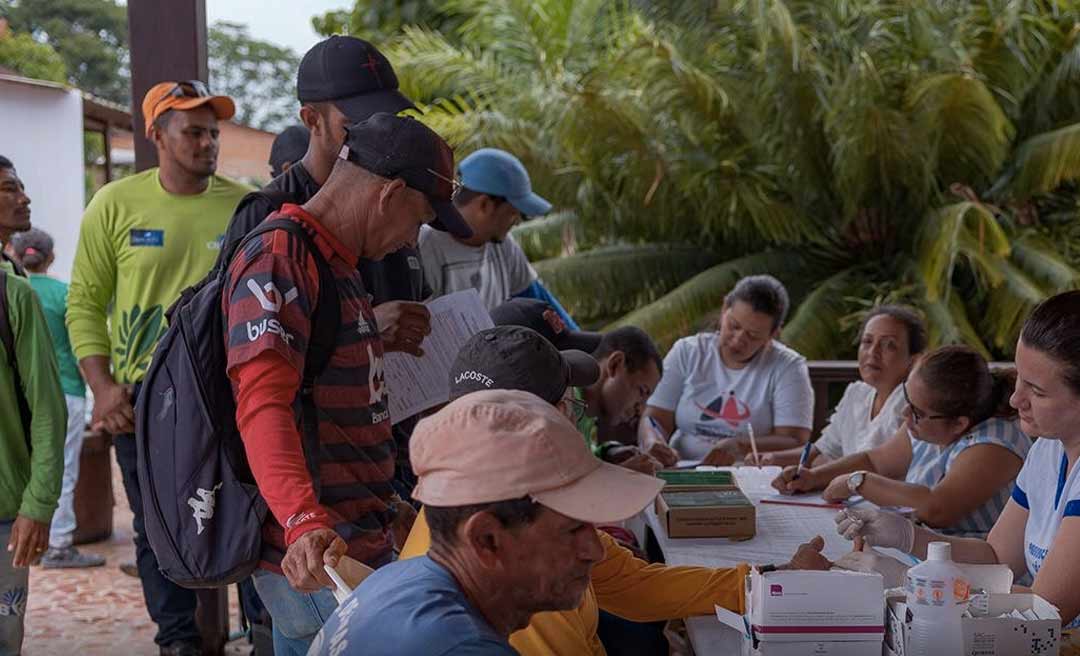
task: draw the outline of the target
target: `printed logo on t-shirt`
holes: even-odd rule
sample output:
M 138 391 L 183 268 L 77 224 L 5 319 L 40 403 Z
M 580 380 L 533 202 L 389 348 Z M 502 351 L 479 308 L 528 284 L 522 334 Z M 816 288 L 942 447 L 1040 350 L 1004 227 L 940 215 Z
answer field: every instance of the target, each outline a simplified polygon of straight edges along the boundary
M 224 240 L 225 236 L 224 234 L 220 234 L 214 239 L 206 243 L 206 249 L 211 250 L 220 251 Z
M 294 287 L 284 294 L 281 293 L 273 282 L 268 282 L 261 289 L 254 279 L 247 280 L 247 286 L 257 300 L 264 311 L 277 313 L 283 305 L 287 305 L 297 298 L 299 291 Z
M 369 367 L 369 380 L 370 402 L 373 405 L 383 400 L 386 390 L 384 375 L 383 359 L 375 355 L 370 344 L 366 347 L 370 364 Z
M 164 230 L 138 229 L 131 229 L 129 233 L 129 242 L 131 247 L 164 247 Z
M 749 420 L 752 414 L 748 405 L 736 397 L 734 390 L 725 395 L 721 395 L 705 406 L 695 402 L 695 404 L 701 411 L 697 428 L 697 434 L 715 437 L 730 437 L 736 434 L 741 425 Z

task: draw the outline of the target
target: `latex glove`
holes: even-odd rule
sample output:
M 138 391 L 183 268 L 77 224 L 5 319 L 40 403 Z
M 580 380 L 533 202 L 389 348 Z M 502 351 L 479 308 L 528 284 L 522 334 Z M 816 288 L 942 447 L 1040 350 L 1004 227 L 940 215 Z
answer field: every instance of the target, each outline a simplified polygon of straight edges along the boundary
M 914 523 L 909 519 L 899 514 L 877 509 L 865 509 L 845 508 L 836 515 L 835 520 L 839 534 L 850 540 L 861 540 L 870 545 L 895 548 L 910 554 L 914 545 Z
M 909 566 L 890 556 L 880 553 L 873 549 L 862 551 L 853 551 L 843 556 L 833 564 L 837 568 L 852 571 L 873 573 L 874 572 L 881 574 L 884 580 L 884 585 L 886 589 L 902 587 L 905 583 L 906 575 Z

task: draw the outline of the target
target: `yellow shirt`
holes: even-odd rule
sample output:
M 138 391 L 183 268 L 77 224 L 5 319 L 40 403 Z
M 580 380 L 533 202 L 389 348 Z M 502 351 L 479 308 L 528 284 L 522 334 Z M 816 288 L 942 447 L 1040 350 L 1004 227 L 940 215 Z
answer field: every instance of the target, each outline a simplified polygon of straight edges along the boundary
M 528 627 L 511 635 L 510 642 L 523 656 L 605 655 L 605 651 L 597 635 L 598 607 L 631 621 L 646 622 L 713 614 L 715 604 L 739 613 L 745 613 L 744 581 L 750 567 L 744 564 L 728 569 L 650 564 L 640 559 L 604 532 L 598 531 L 606 555 L 592 568 L 591 582 L 579 607 L 571 611 L 545 612 L 534 615 Z M 421 510 L 399 557 L 403 559 L 424 555 L 430 546 L 430 535 L 424 511 Z

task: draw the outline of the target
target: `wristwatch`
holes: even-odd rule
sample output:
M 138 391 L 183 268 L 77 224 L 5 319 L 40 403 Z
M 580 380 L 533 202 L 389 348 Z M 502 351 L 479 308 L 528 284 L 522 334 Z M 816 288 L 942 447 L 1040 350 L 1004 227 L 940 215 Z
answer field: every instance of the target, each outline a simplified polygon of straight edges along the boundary
M 864 481 L 865 476 L 867 472 L 862 469 L 851 474 L 847 480 L 847 487 L 852 494 L 858 494 L 858 489 Z

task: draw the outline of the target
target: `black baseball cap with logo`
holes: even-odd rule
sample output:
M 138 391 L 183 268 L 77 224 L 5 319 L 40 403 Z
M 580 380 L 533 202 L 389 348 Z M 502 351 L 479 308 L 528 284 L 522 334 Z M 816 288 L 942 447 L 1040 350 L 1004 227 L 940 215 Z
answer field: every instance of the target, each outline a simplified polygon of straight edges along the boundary
M 463 345 L 450 369 L 450 401 L 472 392 L 492 389 L 519 390 L 530 392 L 553 404 L 559 403 L 568 387 L 586 387 L 593 384 L 599 379 L 600 371 L 596 360 L 587 353 L 575 350 L 560 351 L 536 331 L 520 326 L 497 326 L 476 334 Z
M 339 153 L 339 158 L 352 162 L 377 175 L 387 178 L 400 178 L 410 187 L 425 194 L 436 213 L 436 218 L 431 224 L 434 228 L 446 231 L 458 238 L 469 238 L 472 231 L 452 201 L 454 190 L 454 164 L 452 148 L 432 130 L 414 118 L 378 113 L 363 121 L 347 126 L 345 143 Z
M 601 333 L 573 330 L 568 327 L 556 310 L 543 300 L 519 297 L 510 299 L 491 310 L 491 318 L 496 325 L 512 325 L 525 326 L 541 334 L 557 348 L 562 350 L 573 349 L 584 351 L 591 354 L 598 348 L 603 338 Z
M 406 109 L 416 109 L 412 102 L 398 90 L 398 78 L 386 57 L 371 43 L 354 37 L 335 35 L 316 44 L 302 58 L 299 68 L 297 82 L 297 96 L 301 103 L 318 102 L 333 102 L 352 122 L 361 121 L 379 112 L 395 114 Z

